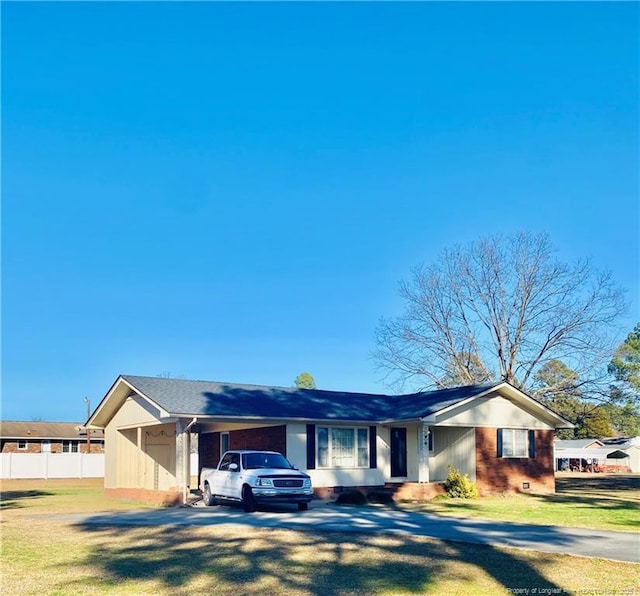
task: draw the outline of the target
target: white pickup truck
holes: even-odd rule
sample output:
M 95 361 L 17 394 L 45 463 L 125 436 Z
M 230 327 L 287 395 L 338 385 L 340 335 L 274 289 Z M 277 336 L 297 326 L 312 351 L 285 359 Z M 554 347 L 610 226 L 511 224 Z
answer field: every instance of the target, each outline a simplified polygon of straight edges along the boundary
M 226 452 L 221 459 L 217 468 L 203 468 L 200 475 L 200 490 L 202 491 L 204 504 L 208 506 L 214 505 L 221 501 L 230 501 L 241 502 L 246 512 L 253 512 L 257 504 L 276 503 L 297 503 L 299 511 L 307 510 L 308 504 L 313 499 L 313 491 L 310 477 L 296 468 L 281 454 L 274 451 L 232 450 Z

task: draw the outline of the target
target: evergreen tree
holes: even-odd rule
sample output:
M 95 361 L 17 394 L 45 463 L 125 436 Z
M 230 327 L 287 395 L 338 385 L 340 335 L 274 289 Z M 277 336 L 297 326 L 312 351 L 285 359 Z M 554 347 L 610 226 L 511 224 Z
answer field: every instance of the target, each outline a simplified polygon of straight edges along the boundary
M 630 399 L 636 399 L 640 398 L 640 323 L 638 323 L 627 337 L 625 341 L 618 347 L 608 368 L 609 373 L 613 376 L 616 382 L 616 388 Z
M 316 389 L 315 381 L 313 377 L 310 373 L 306 372 L 302 372 L 296 377 L 295 382 L 295 387 L 301 389 Z

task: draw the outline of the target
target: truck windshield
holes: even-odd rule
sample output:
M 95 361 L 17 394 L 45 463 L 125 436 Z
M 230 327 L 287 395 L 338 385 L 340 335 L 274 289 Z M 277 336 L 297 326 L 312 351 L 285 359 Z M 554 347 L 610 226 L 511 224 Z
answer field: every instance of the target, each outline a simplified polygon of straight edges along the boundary
M 270 468 L 273 469 L 290 469 L 293 467 L 284 456 L 276 453 L 250 453 L 242 455 L 243 459 L 243 469 L 249 469 Z

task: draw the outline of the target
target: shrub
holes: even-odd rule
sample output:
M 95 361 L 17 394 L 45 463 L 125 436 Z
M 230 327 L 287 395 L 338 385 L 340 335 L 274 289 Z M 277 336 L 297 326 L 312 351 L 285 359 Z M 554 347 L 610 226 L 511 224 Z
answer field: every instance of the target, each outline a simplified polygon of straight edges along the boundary
M 448 469 L 448 474 L 444 484 L 445 489 L 449 497 L 454 498 L 478 498 L 478 490 L 476 484 L 468 478 L 468 474 L 462 474 L 458 469 L 454 469 L 449 464 Z

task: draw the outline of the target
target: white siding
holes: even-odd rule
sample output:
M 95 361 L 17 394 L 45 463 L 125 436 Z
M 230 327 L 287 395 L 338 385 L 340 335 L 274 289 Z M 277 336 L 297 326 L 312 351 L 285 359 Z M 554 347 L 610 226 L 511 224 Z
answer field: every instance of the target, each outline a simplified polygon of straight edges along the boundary
M 157 407 L 153 406 L 141 397 L 135 395 L 126 399 L 109 424 L 110 425 L 114 424 L 119 428 L 157 424 L 159 419 L 162 417 L 162 413 Z
M 175 424 L 158 424 L 157 418 L 162 414 L 137 395 L 126 400 L 105 429 L 106 460 L 105 465 L 105 488 L 140 488 L 166 490 L 177 485 L 175 465 L 176 454 L 175 443 Z
M 448 426 L 462 426 L 471 427 L 479 426 L 496 428 L 500 427 L 534 429 L 553 429 L 553 426 L 547 424 L 538 418 L 507 399 L 500 396 L 496 396 L 474 401 L 450 412 L 446 412 L 436 417 L 436 424 Z
M 457 469 L 464 474 L 468 474 L 470 479 L 475 481 L 475 430 L 471 428 L 458 428 L 432 427 L 434 451 L 430 454 L 429 461 L 430 481 L 434 482 L 445 481 L 449 465 Z
M 287 459 L 301 470 L 306 471 L 306 424 L 302 423 L 291 423 L 286 425 L 286 445 Z
M 377 468 L 322 469 L 306 470 L 306 463 L 306 424 L 298 423 L 289 423 L 287 427 L 287 456 L 290 461 L 311 476 L 314 487 L 355 486 L 378 486 L 385 483 L 385 468 L 388 474 L 389 463 L 388 429 L 379 428 L 377 434 Z

